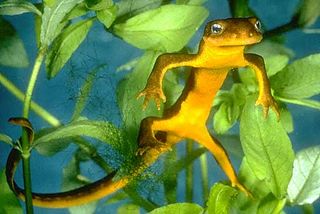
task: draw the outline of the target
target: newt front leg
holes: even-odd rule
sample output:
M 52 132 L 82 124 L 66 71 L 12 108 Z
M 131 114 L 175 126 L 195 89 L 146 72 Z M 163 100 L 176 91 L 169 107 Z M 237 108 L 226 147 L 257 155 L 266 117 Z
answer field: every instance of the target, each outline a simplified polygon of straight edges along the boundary
M 162 87 L 162 83 L 165 73 L 170 69 L 183 66 L 190 66 L 194 65 L 194 60 L 195 62 L 196 55 L 184 54 L 163 54 L 158 57 L 156 61 L 153 69 L 147 81 L 145 88 L 139 93 L 138 98 L 145 96 L 143 105 L 143 109 L 145 109 L 151 99 L 155 100 L 158 110 L 160 110 L 161 101 L 166 102 L 166 98 L 163 92 Z
M 278 108 L 278 106 L 276 102 L 271 94 L 271 91 L 269 81 L 265 70 L 264 61 L 262 57 L 258 55 L 254 54 L 245 54 L 245 59 L 248 64 L 248 66 L 252 67 L 254 69 L 259 86 L 259 94 L 258 98 L 256 102 L 256 105 L 262 105 L 265 118 L 266 117 L 267 117 L 270 106 L 273 109 L 276 114 L 278 119 L 280 118 L 280 112 Z

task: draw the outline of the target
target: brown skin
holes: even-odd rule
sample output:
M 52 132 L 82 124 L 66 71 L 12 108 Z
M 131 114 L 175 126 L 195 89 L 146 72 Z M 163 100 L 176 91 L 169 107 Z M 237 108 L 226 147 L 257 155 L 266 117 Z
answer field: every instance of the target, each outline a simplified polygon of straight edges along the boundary
M 244 53 L 245 46 L 261 42 L 262 36 L 257 18 L 239 18 L 233 19 L 216 20 L 208 23 L 199 47 L 198 54 L 164 54 L 158 57 L 146 86 L 139 96 L 145 96 L 144 107 L 146 107 L 150 99 L 155 99 L 159 110 L 161 101 L 166 101 L 162 89 L 162 80 L 165 74 L 169 69 L 184 66 L 193 67 L 183 92 L 174 105 L 164 111 L 163 118 L 147 117 L 141 123 L 139 137 L 139 147 L 137 154 L 141 157 L 142 163 L 127 176 L 117 180 L 113 180 L 115 173 L 112 173 L 104 178 L 86 186 L 67 192 L 51 194 L 45 194 L 33 193 L 33 203 L 37 206 L 55 208 L 74 206 L 97 200 L 122 188 L 158 158 L 163 153 L 169 150 L 171 146 L 186 138 L 194 140 L 208 149 L 214 156 L 218 163 L 231 181 L 231 185 L 250 195 L 249 191 L 239 182 L 228 156 L 222 146 L 209 132 L 206 125 L 213 101 L 217 92 L 221 87 L 230 69 L 249 66 L 254 69 L 259 85 L 259 96 L 255 104 L 262 106 L 266 117 L 270 106 L 279 117 L 279 111 L 275 101 L 271 95 L 269 83 L 265 70 L 263 58 L 258 55 Z M 19 151 L 13 149 L 9 156 L 6 169 L 9 186 L 20 198 L 24 199 L 23 190 L 16 185 L 13 179 L 15 170 L 20 159 Z M 22 124 L 26 121 L 16 122 Z

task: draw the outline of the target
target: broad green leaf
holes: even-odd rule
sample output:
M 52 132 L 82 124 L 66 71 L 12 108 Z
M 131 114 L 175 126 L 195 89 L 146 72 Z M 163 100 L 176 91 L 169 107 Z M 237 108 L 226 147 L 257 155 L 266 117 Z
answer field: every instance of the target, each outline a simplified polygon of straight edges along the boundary
M 288 103 L 304 106 L 317 109 L 320 110 L 320 101 L 308 99 L 294 99 L 278 97 L 276 98 L 279 99 L 281 101 Z
M 78 94 L 74 110 L 74 112 L 71 118 L 71 121 L 74 121 L 78 119 L 81 115 L 81 114 L 85 107 L 86 103 L 87 100 L 93 85 L 95 79 L 98 72 L 103 70 L 104 69 L 106 65 L 100 65 L 88 73 L 88 75 L 85 81 Z
M 22 208 L 19 202 L 19 201 L 15 195 L 10 189 L 7 183 L 5 172 L 4 168 L 3 170 L 0 171 L 0 196 L 1 200 L 0 201 L 0 213 L 7 214 L 22 214 L 23 212 Z
M 288 189 L 288 197 L 290 202 L 295 205 L 311 204 L 312 203 L 319 198 L 320 194 L 320 146 L 315 146 L 303 150 L 297 153 L 294 163 L 293 175 L 289 184 Z
M 196 204 L 188 203 L 175 203 L 177 204 L 172 204 L 158 208 L 149 213 L 150 214 L 164 214 L 162 213 L 169 214 L 175 214 L 179 213 L 188 214 L 200 214 L 203 212 L 203 208 L 200 206 Z
M 285 55 L 282 55 L 278 54 L 280 55 L 276 55 L 270 56 L 265 58 L 265 63 L 267 74 L 270 77 L 274 75 L 280 71 L 288 64 L 289 60 L 289 56 Z
M 17 15 L 30 12 L 34 13 L 40 16 L 42 15 L 40 11 L 31 3 L 27 1 L 21 0 L 8 0 L 0 3 L 0 15 Z
M 37 144 L 49 143 L 53 141 L 60 140 L 58 141 L 66 140 L 73 137 L 84 136 L 91 137 L 106 143 L 112 146 L 116 149 L 119 149 L 127 145 L 123 145 L 123 140 L 122 135 L 119 129 L 114 126 L 113 124 L 103 121 L 79 120 L 81 121 L 76 121 L 64 126 L 60 127 L 53 131 L 36 139 L 34 142 L 35 147 Z
M 229 186 L 219 183 L 217 183 L 211 188 L 209 197 L 207 203 L 207 207 L 208 214 L 229 214 L 230 204 L 231 206 L 231 201 L 235 199 L 236 195 L 238 194 L 237 190 Z
M 235 122 L 236 121 L 232 118 L 237 118 L 235 117 L 239 115 L 235 115 L 233 114 L 236 113 L 240 114 L 239 113 L 239 109 L 235 112 L 234 113 L 233 108 L 232 103 L 229 103 L 225 102 L 221 104 L 217 112 L 215 113 L 213 122 L 214 129 L 217 134 L 223 134 L 227 132 L 233 125 Z
M 136 141 L 139 127 L 141 120 L 147 116 L 153 115 L 154 116 L 159 115 L 160 111 L 157 111 L 156 107 L 153 101 L 150 102 L 147 108 L 143 111 L 142 108 L 143 98 L 137 99 L 137 96 L 141 90 L 145 87 L 147 79 L 153 67 L 154 62 L 160 53 L 148 51 L 140 58 L 134 70 L 118 85 L 117 92 L 117 98 L 119 106 L 121 110 L 125 128 L 127 133 L 129 137 L 132 141 Z
M 63 23 L 61 23 L 64 19 L 67 13 L 68 13 L 79 3 L 83 1 L 81 0 L 56 0 L 52 1 L 45 1 L 45 5 L 42 17 L 41 32 L 40 37 L 41 45 L 45 47 L 49 46 L 54 39 L 59 35 L 62 29 Z
M 287 187 L 292 174 L 292 170 L 294 154 L 290 140 L 281 123 L 277 121 L 277 117 L 271 109 L 267 118 L 264 118 L 261 106 L 255 106 L 256 96 L 250 96 L 247 100 L 241 116 L 240 131 L 240 138 L 244 153 L 251 168 L 257 177 L 261 180 L 265 179 L 268 187 L 276 197 L 280 199 L 285 196 Z
M 49 78 L 54 77 L 62 68 L 69 59 L 74 52 L 84 40 L 91 27 L 93 23 L 93 19 L 86 19 L 88 20 L 83 20 L 69 26 L 62 32 L 53 43 L 52 47 L 50 49 L 46 58 L 46 64 L 47 74 Z
M 116 6 L 113 6 L 102 10 L 96 11 L 96 14 L 99 21 L 107 28 L 108 28 L 112 25 L 116 18 L 117 8 Z
M 87 184 L 90 183 L 87 179 L 82 176 L 80 172 L 80 162 L 82 161 L 77 158 L 77 151 L 69 163 L 64 167 L 63 172 L 62 190 L 65 191 L 71 190 Z M 87 204 L 79 206 L 69 208 L 69 212 L 72 214 L 93 214 L 95 211 L 97 206 L 97 202 L 92 202 Z
M 141 49 L 154 50 L 159 50 L 165 52 L 174 52 L 183 48 L 188 42 L 192 36 L 208 15 L 208 11 L 204 7 L 184 5 L 165 5 L 156 9 L 148 11 L 131 18 L 122 24 L 118 24 L 114 26 L 115 33 L 129 43 Z
M 283 69 L 283 70 L 271 77 L 271 83 L 273 90 L 274 88 L 275 95 L 286 98 L 294 98 L 296 99 L 307 98 L 320 93 L 320 71 L 319 73 L 320 67 L 320 54 L 316 54 L 297 60 Z
M 269 194 L 264 198 L 263 198 L 259 205 L 257 214 L 279 214 L 284 207 L 286 202 L 286 198 L 280 200 L 276 198 L 271 194 Z
M 118 208 L 117 213 L 118 214 L 140 214 L 140 207 L 134 204 L 126 204 L 122 205 L 122 206 Z
M 12 146 L 13 146 L 14 143 L 12 139 L 8 136 L 4 134 L 0 134 L 0 142 L 3 142 L 8 144 Z
M 117 8 L 118 6 L 117 19 L 123 20 L 124 18 L 125 20 L 133 16 L 143 12 L 149 10 L 159 7 L 161 4 L 162 0 L 123 0 L 121 1 L 116 3 Z
M 62 151 L 68 147 L 71 141 L 70 137 L 65 139 L 63 138 L 61 139 L 55 139 L 50 141 L 50 142 L 38 144 L 35 148 L 41 155 L 48 156 L 52 156 L 56 154 L 57 153 Z M 36 140 L 39 138 L 40 138 L 57 130 L 59 128 L 53 127 L 55 128 L 50 128 L 42 129 L 34 135 Z
M 282 124 L 282 125 L 287 132 L 290 133 L 294 130 L 293 121 L 292 115 L 291 114 L 289 110 L 285 107 L 281 107 L 280 120 Z
M 249 48 L 247 52 L 251 53 L 255 53 L 262 56 L 264 59 L 274 56 L 279 56 L 277 55 L 292 57 L 294 56 L 294 52 L 290 49 L 285 46 L 285 45 L 275 42 L 268 40 L 262 40 L 264 41 L 260 43 Z
M 29 63 L 28 60 L 26 52 L 23 44 L 21 40 L 18 36 L 13 26 L 8 22 L 2 18 L 0 16 L 0 65 L 20 68 L 27 67 Z
M 300 8 L 299 15 L 299 24 L 305 27 L 312 25 L 316 21 L 320 14 L 320 4 L 319 0 L 304 0 L 301 2 L 303 2 Z

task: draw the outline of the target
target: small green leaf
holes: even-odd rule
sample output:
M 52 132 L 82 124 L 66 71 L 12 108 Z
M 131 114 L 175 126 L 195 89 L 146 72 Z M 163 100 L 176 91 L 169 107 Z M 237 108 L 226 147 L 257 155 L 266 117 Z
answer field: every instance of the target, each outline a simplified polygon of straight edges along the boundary
M 134 204 L 126 204 L 122 205 L 122 206 L 118 208 L 117 213 L 118 214 L 140 214 L 140 207 Z
M 128 145 L 123 145 L 123 140 L 122 135 L 119 129 L 114 126 L 113 124 L 103 121 L 79 120 L 81 121 L 76 121 L 64 126 L 60 127 L 53 131 L 36 139 L 34 142 L 35 146 L 40 144 L 49 143 L 56 140 L 60 141 L 69 139 L 73 137 L 84 136 L 91 137 L 106 143 L 112 146 L 116 149 L 119 149 L 123 147 Z
M 78 4 L 69 12 L 68 12 L 63 21 L 69 20 L 83 16 L 89 12 L 89 10 L 86 6 L 84 2 L 82 2 Z
M 91 10 L 100 11 L 98 10 L 103 10 L 109 8 L 113 6 L 113 1 L 111 0 L 85 0 L 85 3 L 88 9 L 89 8 Z
M 0 199 L 1 197 L 0 204 L 0 213 L 7 214 L 19 214 L 23 213 L 23 211 L 18 199 L 8 186 L 5 173 L 5 171 L 4 169 L 0 171 Z
M 268 187 L 276 197 L 280 199 L 285 196 L 287 187 L 292 174 L 292 170 L 294 154 L 290 140 L 280 122 L 278 122 L 275 114 L 271 109 L 267 118 L 264 118 L 261 106 L 255 107 L 255 96 L 250 96 L 247 100 L 241 116 L 240 131 L 240 138 L 244 153 L 251 168 L 257 177 L 261 180 L 265 179 Z
M 160 53 L 155 52 L 151 51 L 147 51 L 139 60 L 134 70 L 118 85 L 117 92 L 117 97 L 118 103 L 122 113 L 125 128 L 127 133 L 130 140 L 136 141 L 139 127 L 141 120 L 147 116 L 154 115 L 152 116 L 160 115 L 160 112 L 156 108 L 155 104 L 151 101 L 147 108 L 143 112 L 142 108 L 143 98 L 138 99 L 136 98 L 140 91 L 145 87 L 147 79 L 153 67 L 154 62 Z
M 264 198 L 263 198 L 259 205 L 257 214 L 277 214 L 281 212 L 281 211 L 284 207 L 286 202 L 286 198 L 279 200 L 272 195 L 273 194 L 269 194 Z
M 77 98 L 76 103 L 74 110 L 74 112 L 71 118 L 71 121 L 75 121 L 76 120 L 81 116 L 81 114 L 85 107 L 88 97 L 93 85 L 95 79 L 98 72 L 103 70 L 104 69 L 106 65 L 100 65 L 88 73 L 88 75 L 83 85 L 80 90 Z
M 280 120 L 282 124 L 282 125 L 287 132 L 290 133 L 294 130 L 293 121 L 293 120 L 292 116 L 290 112 L 286 107 L 282 107 L 281 110 L 280 116 Z
M 17 15 L 30 12 L 34 13 L 40 16 L 42 15 L 40 11 L 31 3 L 27 1 L 21 0 L 8 0 L 0 3 L 0 15 Z
M 225 102 L 221 104 L 217 112 L 215 113 L 213 122 L 214 122 L 213 124 L 215 132 L 219 134 L 223 134 L 227 132 L 233 125 L 235 122 L 235 120 L 233 120 L 230 118 L 234 116 L 230 116 L 235 112 L 232 112 L 232 108 L 231 103 L 230 103 Z M 239 114 L 239 111 L 238 112 Z
M 207 208 L 208 214 L 229 214 L 230 204 L 231 206 L 231 201 L 234 200 L 236 195 L 238 194 L 236 189 L 235 189 L 231 187 L 220 183 L 217 183 L 211 188 L 209 198 L 207 204 L 208 210 Z
M 41 155 L 48 156 L 52 156 L 56 154 L 57 153 L 62 151 L 68 147 L 71 141 L 70 137 L 66 139 L 57 139 L 53 140 L 49 141 L 51 142 L 38 144 L 35 148 Z M 42 137 L 55 131 L 59 128 L 50 128 L 42 129 L 34 135 L 36 140 Z
M 188 42 L 192 36 L 208 15 L 208 11 L 203 7 L 199 6 L 179 5 L 165 5 L 156 9 L 145 12 L 127 20 L 124 24 L 118 24 L 114 26 L 115 33 L 129 43 L 141 49 L 154 50 L 159 50 L 165 52 L 174 52 L 183 48 Z
M 41 45 L 45 47 L 49 46 L 54 39 L 59 35 L 64 25 L 62 22 L 67 14 L 79 3 L 83 0 L 51 0 L 49 1 L 44 1 L 45 5 L 42 17 L 41 33 L 40 36 Z
M 303 2 L 300 8 L 299 15 L 299 24 L 304 27 L 307 27 L 311 25 L 316 21 L 320 14 L 320 7 L 319 0 L 305 0 L 301 1 Z
M 46 60 L 46 66 L 48 78 L 54 77 L 62 68 L 69 59 L 74 52 L 79 46 L 83 41 L 88 33 L 93 23 L 93 19 L 89 19 L 87 20 L 83 20 L 69 26 L 64 30 L 62 34 L 57 37 L 48 53 Z
M 312 203 L 319 198 L 320 194 L 320 146 L 315 146 L 303 150 L 297 153 L 294 163 L 293 175 L 289 184 L 288 191 L 288 197 L 290 202 L 295 205 L 311 204 Z
M 107 28 L 108 28 L 112 25 L 116 18 L 117 8 L 116 6 L 113 6 L 102 10 L 96 11 L 96 14 L 99 21 Z
M 8 136 L 4 134 L 0 134 L 0 142 L 3 142 L 8 144 L 12 146 L 14 145 L 14 143 L 12 139 Z
M 28 60 L 26 52 L 23 44 L 21 40 L 18 36 L 13 26 L 8 22 L 2 18 L 0 16 L 0 65 L 20 68 L 27 67 L 29 63 Z
M 164 214 L 162 213 L 171 214 L 175 214 L 179 213 L 188 214 L 200 214 L 203 212 L 203 208 L 200 206 L 196 204 L 188 203 L 175 203 L 177 204 L 172 204 L 158 208 L 150 212 L 149 214 Z
M 286 98 L 294 98 L 296 99 L 307 98 L 320 93 L 320 80 L 319 82 L 320 76 L 320 54 L 316 54 L 297 60 L 272 77 L 270 81 L 273 89 L 274 89 L 275 95 Z

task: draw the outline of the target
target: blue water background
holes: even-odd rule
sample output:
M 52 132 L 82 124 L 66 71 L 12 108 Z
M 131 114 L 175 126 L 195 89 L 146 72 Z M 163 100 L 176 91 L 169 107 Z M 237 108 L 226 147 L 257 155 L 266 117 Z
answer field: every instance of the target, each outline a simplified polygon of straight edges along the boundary
M 87 39 L 58 76 L 52 80 L 47 80 L 43 69 L 40 75 L 34 92 L 34 100 L 45 108 L 63 122 L 68 122 L 72 114 L 78 88 L 82 84 L 87 72 L 98 64 L 107 63 L 106 69 L 100 73 L 94 89 L 92 100 L 84 114 L 91 119 L 99 119 L 108 120 L 118 125 L 120 124 L 120 115 L 116 103 L 115 90 L 117 83 L 124 74 L 114 72 L 118 67 L 130 60 L 141 55 L 142 51 L 137 49 L 106 33 L 100 24 L 95 24 Z M 41 192 L 54 192 L 60 189 L 62 173 L 62 167 L 68 163 L 75 148 L 71 146 L 68 150 L 62 152 L 53 157 L 43 157 L 34 152 L 31 159 L 33 190 Z M 31 64 L 27 69 L 16 69 L 0 67 L 0 71 L 20 88 L 24 91 L 28 82 L 29 76 L 36 53 L 33 18 L 29 13 L 15 17 L 4 17 L 14 25 L 23 41 Z M 319 145 L 320 117 L 319 111 L 308 108 L 292 105 L 288 106 L 293 115 L 295 131 L 290 135 L 295 151 L 314 145 Z M 285 1 L 269 0 L 250 1 L 252 6 L 268 29 L 287 23 L 295 10 L 298 0 Z M 0 85 L 0 101 L 1 105 L 0 118 L 0 133 L 4 133 L 15 139 L 19 138 L 20 129 L 7 123 L 8 118 L 14 116 L 20 116 L 22 111 L 22 104 L 5 89 Z M 287 46 L 295 52 L 295 58 L 300 58 L 307 55 L 320 52 L 320 34 L 304 34 L 299 29 L 286 34 Z M 205 4 L 210 13 L 208 20 L 231 17 L 225 0 L 213 0 Z M 210 186 L 216 181 L 225 179 L 224 175 L 210 156 Z M 82 169 L 90 176 L 95 179 L 105 176 L 102 170 L 92 164 L 86 164 Z M 0 144 L 0 169 L 4 167 L 6 159 L 10 149 L 8 145 Z M 36 130 L 49 125 L 32 112 L 30 118 Z M 67 209 L 50 209 L 36 208 L 34 213 L 68 213 Z M 119 204 L 108 207 L 101 207 L 96 213 L 115 213 Z M 180 183 L 178 187 L 179 194 L 178 198 L 180 202 L 184 202 L 184 184 Z M 194 201 L 202 204 L 201 191 L 195 191 L 201 188 L 195 188 Z M 201 29 L 192 39 L 192 44 L 196 44 L 201 36 Z M 18 183 L 22 184 L 20 169 L 16 176 Z M 287 209 L 287 213 L 301 213 L 296 209 Z M 199 174 L 199 167 L 197 162 L 194 173 Z M 320 212 L 319 200 L 316 204 L 318 214 Z M 320 27 L 320 20 L 312 28 Z M 199 185 L 200 181 L 195 178 L 195 184 Z M 184 176 L 183 172 L 180 177 Z

